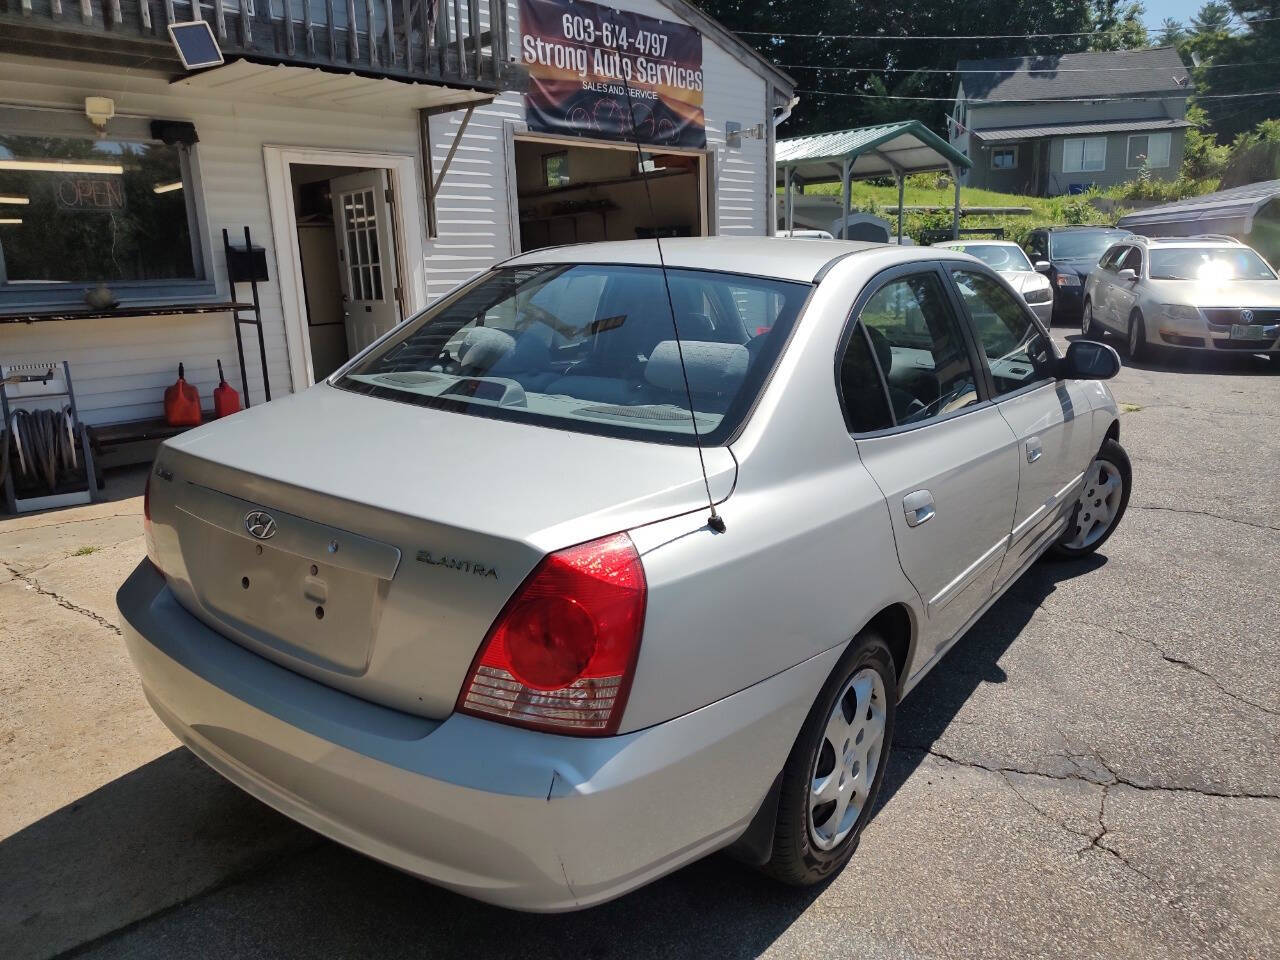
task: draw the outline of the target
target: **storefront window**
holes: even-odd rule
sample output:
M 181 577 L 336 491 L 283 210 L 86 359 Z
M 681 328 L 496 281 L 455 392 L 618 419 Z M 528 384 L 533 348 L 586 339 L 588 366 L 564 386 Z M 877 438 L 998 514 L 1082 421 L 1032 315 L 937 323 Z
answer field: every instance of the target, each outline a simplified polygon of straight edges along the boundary
M 83 304 L 84 292 L 103 283 L 122 301 L 162 297 L 172 285 L 202 280 L 204 273 L 198 246 L 193 244 L 189 167 L 184 146 L 122 139 L 23 135 L 0 132 L 0 307 Z

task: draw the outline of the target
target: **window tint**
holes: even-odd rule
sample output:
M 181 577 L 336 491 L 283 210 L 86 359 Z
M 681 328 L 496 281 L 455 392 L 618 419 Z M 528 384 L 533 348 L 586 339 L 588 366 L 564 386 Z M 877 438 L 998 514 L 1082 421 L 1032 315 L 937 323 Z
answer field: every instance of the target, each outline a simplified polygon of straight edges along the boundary
M 846 422 L 851 432 L 865 433 L 894 426 L 879 371 L 873 358 L 862 324 L 858 322 L 855 326 L 841 363 L 840 384 Z
M 931 272 L 889 281 L 871 296 L 860 315 L 888 385 L 890 401 L 898 424 L 914 423 L 956 410 L 977 401 L 976 377 L 958 325 L 938 276 Z
M 1136 247 L 1130 247 L 1124 257 L 1119 264 L 1119 269 L 1131 269 L 1140 275 L 1142 263 L 1142 256 L 1140 248 Z
M 707 444 L 723 443 L 745 416 L 773 366 L 811 287 L 803 284 L 706 271 L 671 269 L 665 272 L 653 267 L 582 264 L 493 269 L 458 294 L 404 324 L 399 333 L 357 364 L 337 382 L 339 387 L 383 398 L 474 415 L 661 442 L 693 443 L 695 420 L 690 414 L 690 393 L 698 433 Z M 674 307 L 681 340 L 677 343 L 668 298 Z
M 1037 381 L 1051 377 L 1054 357 L 1049 341 L 1015 297 L 991 277 L 971 271 L 955 270 L 953 274 L 974 323 L 978 338 L 989 365 L 997 394 L 1005 394 Z

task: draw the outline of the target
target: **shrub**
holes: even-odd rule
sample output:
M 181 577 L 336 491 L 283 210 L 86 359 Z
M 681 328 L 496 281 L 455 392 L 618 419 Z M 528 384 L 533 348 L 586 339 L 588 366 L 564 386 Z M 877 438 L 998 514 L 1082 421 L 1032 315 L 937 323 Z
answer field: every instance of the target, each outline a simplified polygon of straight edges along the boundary
M 1280 178 L 1280 119 L 1268 119 L 1258 123 L 1252 131 L 1239 135 L 1230 147 L 1230 154 L 1222 178 L 1222 187 L 1234 187 L 1256 182 Z

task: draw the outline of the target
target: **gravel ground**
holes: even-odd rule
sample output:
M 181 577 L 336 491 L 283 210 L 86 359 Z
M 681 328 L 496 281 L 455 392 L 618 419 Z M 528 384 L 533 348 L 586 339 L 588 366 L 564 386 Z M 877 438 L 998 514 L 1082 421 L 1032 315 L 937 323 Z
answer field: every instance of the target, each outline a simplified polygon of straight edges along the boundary
M 480 905 L 392 871 L 303 830 L 223 782 L 182 749 L 148 711 L 114 625 L 113 591 L 142 554 L 139 498 L 0 522 L 0 952 L 11 959 L 73 953 L 93 957 L 513 956 L 650 957 L 1275 957 L 1280 953 L 1280 583 L 1280 375 L 1263 362 L 1235 356 L 1126 368 L 1113 384 L 1137 480 L 1126 521 L 1098 556 L 1084 563 L 1036 565 L 905 701 L 881 805 L 849 867 L 823 889 L 782 889 L 720 857 L 710 858 L 613 903 L 571 916 L 527 916 Z

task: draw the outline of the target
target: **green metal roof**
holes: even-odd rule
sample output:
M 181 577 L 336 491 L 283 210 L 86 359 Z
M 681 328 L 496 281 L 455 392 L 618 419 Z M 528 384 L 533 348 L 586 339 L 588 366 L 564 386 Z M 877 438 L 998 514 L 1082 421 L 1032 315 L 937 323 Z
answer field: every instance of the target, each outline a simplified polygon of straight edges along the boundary
M 972 161 L 919 121 L 910 120 L 782 140 L 776 143 L 775 158 L 780 182 L 782 168 L 791 167 L 808 182 L 841 179 L 841 166 L 846 158 L 853 161 L 853 177 L 859 178 L 894 174 L 896 168 L 906 174 L 945 169 L 952 165 L 968 169 Z

